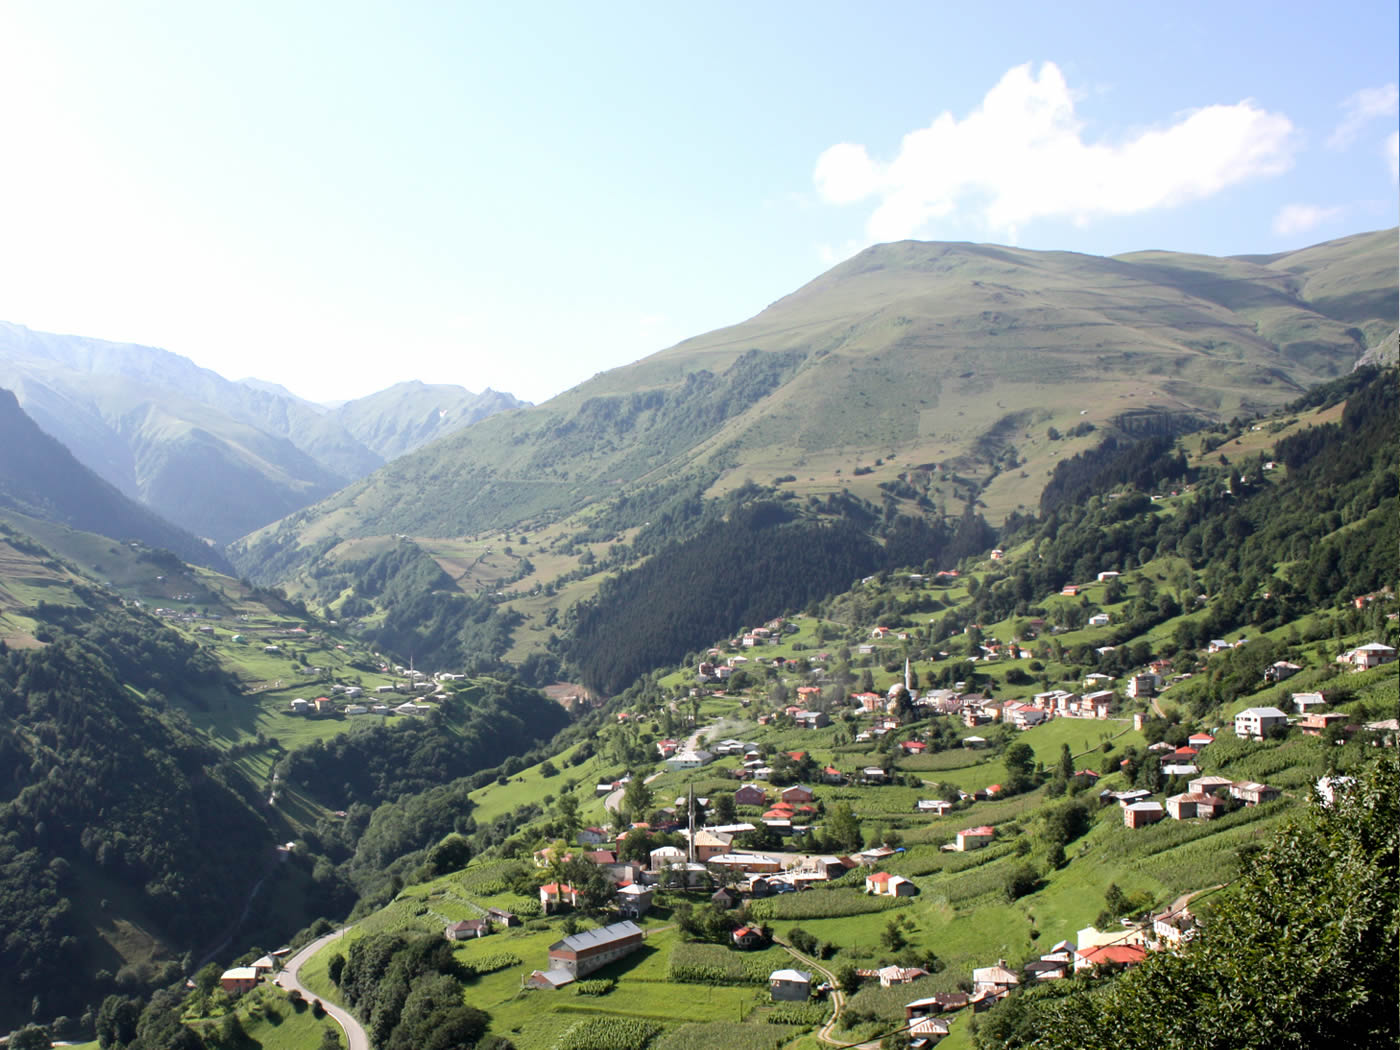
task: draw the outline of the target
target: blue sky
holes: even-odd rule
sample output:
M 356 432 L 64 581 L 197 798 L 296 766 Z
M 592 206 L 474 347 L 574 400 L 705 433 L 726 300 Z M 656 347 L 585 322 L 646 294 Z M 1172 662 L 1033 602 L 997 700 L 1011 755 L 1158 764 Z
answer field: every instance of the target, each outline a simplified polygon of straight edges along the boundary
M 626 4 L 100 3 L 6 0 L 0 25 L 0 318 L 37 328 L 163 346 L 235 379 L 254 374 L 318 401 L 361 396 L 405 378 L 495 388 L 535 401 L 687 337 L 742 320 L 872 242 L 903 238 L 989 241 L 1106 254 L 1153 247 L 1218 254 L 1278 251 L 1397 223 L 1397 4 L 1386 2 L 1107 4 L 826 4 Z

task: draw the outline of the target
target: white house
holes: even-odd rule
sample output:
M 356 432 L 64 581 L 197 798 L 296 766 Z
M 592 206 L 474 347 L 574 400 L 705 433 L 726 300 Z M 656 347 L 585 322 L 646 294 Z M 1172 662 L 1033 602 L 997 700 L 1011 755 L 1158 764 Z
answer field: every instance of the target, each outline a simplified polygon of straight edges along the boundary
M 1317 794 L 1323 799 L 1325 805 L 1330 806 L 1335 804 L 1337 797 L 1355 782 L 1354 777 L 1337 775 L 1322 776 L 1316 783 Z
M 793 1001 L 806 1002 L 810 997 L 811 973 L 794 969 L 783 969 L 772 972 L 769 979 L 772 999 L 778 1001 Z
M 995 829 L 990 826 L 981 826 L 973 828 L 965 829 L 957 833 L 956 844 L 957 851 L 965 852 L 989 845 L 995 835 Z
M 1337 662 L 1351 664 L 1355 670 L 1363 670 L 1389 663 L 1396 659 L 1396 650 L 1392 647 L 1379 643 L 1370 643 L 1348 651 L 1337 658 Z
M 1128 684 L 1127 692 L 1130 697 L 1134 698 L 1154 696 L 1161 686 L 1161 678 L 1153 672 L 1145 672 L 1132 676 Z
M 1269 730 L 1280 725 L 1287 725 L 1287 714 L 1275 707 L 1255 707 L 1239 712 L 1235 717 L 1234 725 L 1236 737 L 1247 739 L 1262 740 Z
M 699 768 L 714 760 L 714 755 L 708 751 L 701 749 L 699 750 L 689 750 L 678 752 L 667 759 L 665 763 L 670 771 Z

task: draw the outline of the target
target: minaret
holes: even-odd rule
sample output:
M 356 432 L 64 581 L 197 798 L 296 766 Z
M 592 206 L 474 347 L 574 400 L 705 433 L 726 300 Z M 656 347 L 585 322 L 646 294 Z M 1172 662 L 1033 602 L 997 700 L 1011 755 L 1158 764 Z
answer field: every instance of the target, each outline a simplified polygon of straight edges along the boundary
M 695 817 L 694 790 L 692 784 L 689 789 L 688 796 L 688 864 L 695 864 Z
M 904 683 L 906 691 L 912 696 L 913 691 L 912 687 L 911 666 L 910 659 L 906 656 L 904 675 Z

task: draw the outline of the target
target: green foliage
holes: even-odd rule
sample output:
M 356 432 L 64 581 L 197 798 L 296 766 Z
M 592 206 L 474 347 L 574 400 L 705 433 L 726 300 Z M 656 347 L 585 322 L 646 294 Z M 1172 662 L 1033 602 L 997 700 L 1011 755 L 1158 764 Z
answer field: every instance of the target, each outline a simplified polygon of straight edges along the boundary
M 730 1022 L 705 1022 L 684 1024 L 667 1032 L 655 1043 L 655 1050 L 714 1050 L 719 1047 L 728 1050 L 777 1050 L 788 1043 L 799 1033 L 799 1029 L 790 1029 L 782 1033 L 768 1026 Z
M 317 794 L 335 791 L 325 799 L 340 809 L 350 799 L 375 804 L 426 790 L 498 765 L 506 756 L 514 755 L 546 740 L 568 723 L 567 713 L 540 693 L 509 679 L 476 678 L 462 696 L 443 705 L 461 721 L 457 733 L 431 719 L 406 719 L 390 724 L 372 724 L 292 752 L 279 764 L 278 773 L 286 780 Z M 451 821 L 437 831 L 433 841 L 454 830 Z M 351 799 L 341 792 L 348 785 Z M 420 840 L 416 849 L 431 844 Z
M 522 960 L 519 956 L 509 952 L 497 952 L 485 955 L 473 957 L 468 960 L 459 961 L 458 966 L 465 975 L 479 977 L 522 965 Z
M 387 1050 L 449 1050 L 460 1045 L 471 1045 L 483 1034 L 489 1019 L 486 1014 L 462 1003 L 460 980 L 466 975 L 454 958 L 452 946 L 438 934 L 416 935 L 384 933 L 365 936 L 350 946 L 340 985 L 346 1001 L 364 1023 L 372 1043 Z
M 489 595 L 466 595 L 456 588 L 434 559 L 413 542 L 405 539 L 372 558 L 340 563 L 341 575 L 353 583 L 358 596 L 373 599 L 385 613 L 377 628 L 364 632 L 366 639 L 390 651 L 415 654 L 418 659 L 472 671 L 491 671 L 501 667 L 499 659 L 510 645 L 510 632 L 519 622 L 519 616 L 496 604 Z
M 832 806 L 827 815 L 823 830 L 826 838 L 836 848 L 846 850 L 857 850 L 863 845 L 863 839 L 860 821 L 854 814 L 849 804 L 845 802 L 838 802 Z
M 1392 750 L 1378 756 L 1334 807 L 1315 806 L 1302 816 L 1288 822 L 1213 908 L 1207 932 L 1179 954 L 1157 953 L 1098 993 L 1076 994 L 1045 1007 L 1036 1017 L 1035 1040 L 1011 1044 L 1082 1050 L 1137 1047 L 1146 1043 L 1165 1048 L 1252 1050 L 1339 1045 L 1390 1046 L 1400 1033 L 1394 1008 L 1400 923 L 1400 762 Z
M 1047 512 L 1066 505 L 1083 504 L 1091 495 L 1129 484 L 1141 491 L 1152 492 L 1165 485 L 1184 482 L 1190 477 L 1185 455 L 1173 454 L 1173 436 L 1168 433 L 1137 439 L 1109 436 L 1099 445 L 1058 463 L 1041 496 L 1041 509 Z
M 849 887 L 831 889 L 815 889 L 800 893 L 784 894 L 752 902 L 750 906 L 750 914 L 757 919 L 781 920 L 796 919 L 815 919 L 876 913 L 909 905 L 910 899 L 865 894 L 862 890 Z
M 52 1044 L 49 1029 L 38 1025 L 26 1025 L 10 1034 L 7 1044 L 8 1050 L 49 1050 Z
M 1021 863 L 1008 870 L 1004 876 L 1003 891 L 1007 903 L 1012 903 L 1024 896 L 1035 891 L 1041 882 L 1035 870 L 1029 864 Z
M 1029 745 L 1020 740 L 1008 747 L 1004 753 L 1003 758 L 1007 771 L 1007 781 L 1004 787 L 1008 793 L 1017 793 L 1027 790 L 1034 785 L 1034 777 L 1035 755 Z
M 794 948 L 803 953 L 810 955 L 816 952 L 818 948 L 818 939 L 800 926 L 793 926 L 788 931 L 787 938 Z
M 145 701 L 122 680 L 175 689 L 184 674 L 197 683 L 220 677 L 202 654 L 154 620 L 117 610 L 53 615 L 64 632 L 42 650 L 0 651 L 0 798 L 0 970 L 11 976 L 0 988 L 0 1025 L 29 1017 L 33 998 L 40 994 L 49 1009 L 78 1015 L 99 994 L 83 946 L 97 935 L 73 904 L 79 872 L 97 872 L 139 902 L 158 933 L 175 945 L 192 948 L 235 918 L 246 888 L 247 858 L 266 851 L 268 827 L 257 811 L 253 788 L 179 715 L 163 704 Z
M 860 528 L 848 522 L 826 525 L 792 520 L 793 513 L 775 504 L 759 504 L 744 508 L 632 570 L 605 581 L 596 598 L 577 607 L 567 655 L 589 685 L 602 693 L 616 693 L 656 665 L 677 660 L 700 638 L 715 637 L 766 617 L 775 609 L 800 608 L 874 569 L 881 550 Z M 737 587 L 713 569 L 739 550 L 745 550 L 745 586 Z
M 594 1017 L 575 1022 L 559 1038 L 554 1045 L 555 1050 L 644 1050 L 652 1040 L 662 1029 L 661 1025 L 640 1019 L 616 1017 Z
M 592 997 L 600 997 L 606 995 L 616 987 L 616 979 L 607 979 L 581 980 L 571 985 L 576 995 Z
M 769 1024 L 786 1025 L 797 1027 L 813 1027 L 821 1024 L 831 1015 L 832 1008 L 824 1002 L 799 1003 L 795 1002 L 782 1002 L 775 1004 L 768 1012 L 764 1020 Z
M 775 967 L 774 962 L 789 957 L 784 954 L 780 958 L 769 952 L 742 952 L 720 945 L 704 943 L 683 942 L 673 946 L 668 967 L 668 979 L 676 982 L 721 985 L 744 985 L 764 982 Z

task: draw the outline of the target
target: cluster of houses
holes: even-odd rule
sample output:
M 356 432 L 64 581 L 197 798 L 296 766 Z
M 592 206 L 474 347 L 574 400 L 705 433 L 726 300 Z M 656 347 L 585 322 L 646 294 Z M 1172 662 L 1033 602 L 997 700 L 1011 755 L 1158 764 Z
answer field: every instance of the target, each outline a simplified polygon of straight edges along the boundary
M 449 941 L 455 942 L 480 938 L 494 933 L 497 928 L 521 925 L 519 918 L 508 910 L 492 907 L 484 910 L 479 917 L 448 924 L 444 929 L 444 936 Z
M 1091 926 L 1079 931 L 1076 942 L 1060 941 L 1047 952 L 1026 963 L 1018 974 L 1004 959 L 991 966 L 974 968 L 971 975 L 972 992 L 943 993 L 914 1000 L 905 1004 L 906 1031 L 911 1049 L 931 1046 L 950 1033 L 950 1021 L 946 1015 L 964 1009 L 983 1012 L 1020 987 L 1086 973 L 1092 975 L 1112 969 L 1120 969 L 1142 963 L 1151 951 L 1176 949 L 1196 936 L 1199 926 L 1190 912 L 1183 908 L 1150 916 L 1146 922 L 1126 924 L 1123 931 L 1103 932 Z M 882 987 L 907 983 L 927 974 L 919 968 L 887 967 L 877 971 L 857 971 L 861 977 L 879 977 Z
M 564 938 L 549 947 L 547 969 L 534 971 L 526 980 L 528 987 L 559 988 L 635 951 L 642 943 L 642 931 L 634 923 L 649 911 L 657 884 L 666 883 L 698 888 L 722 872 L 721 881 L 736 883 L 713 891 L 710 902 L 726 910 L 737 908 L 744 898 L 787 892 L 844 875 L 851 868 L 891 854 L 889 850 L 868 851 L 855 857 L 772 855 L 732 852 L 733 829 L 698 829 L 686 849 L 666 845 L 651 851 L 648 866 L 617 862 L 612 851 L 595 851 L 583 855 L 599 863 L 615 882 L 620 922 Z M 541 905 L 547 913 L 578 902 L 579 892 L 569 885 L 551 882 L 540 886 Z M 493 923 L 507 922 L 502 915 L 488 914 L 482 918 L 451 925 L 444 931 L 449 940 L 490 934 Z M 867 878 L 867 892 L 907 897 L 915 888 L 909 880 L 876 872 Z M 800 978 L 782 971 L 783 976 L 774 976 L 775 998 L 806 998 L 810 993 L 810 974 Z M 767 941 L 762 929 L 740 924 L 730 934 L 731 944 L 742 949 L 759 947 Z M 808 984 L 799 997 L 799 985 Z
M 1235 806 L 1256 806 L 1279 799 L 1281 793 L 1278 788 L 1254 781 L 1234 781 L 1226 777 L 1206 775 L 1189 780 L 1187 791 L 1166 798 L 1164 803 L 1155 801 L 1146 789 L 1134 789 L 1117 792 L 1105 791 L 1101 797 L 1105 803 L 1117 802 L 1122 808 L 1124 825 L 1135 829 L 1156 823 L 1169 817 L 1175 820 L 1199 819 L 1210 820 L 1222 815 Z
M 369 695 L 362 686 L 336 683 L 330 687 L 331 696 L 323 696 L 312 699 L 298 697 L 289 702 L 290 713 L 306 716 L 363 715 L 394 716 L 423 716 L 436 709 L 435 703 L 448 699 L 442 686 L 463 679 L 466 675 L 444 672 L 433 675 L 409 668 L 398 668 L 394 671 L 404 681 L 376 686 Z M 399 703 L 386 702 L 398 695 L 406 695 L 412 698 Z
M 1275 706 L 1250 707 L 1239 712 L 1234 716 L 1234 733 L 1241 739 L 1262 740 L 1281 729 L 1295 729 L 1305 735 L 1322 736 L 1336 725 L 1351 733 L 1361 727 L 1350 724 L 1350 717 L 1346 712 L 1322 710 L 1329 706 L 1329 700 L 1321 691 L 1291 692 L 1291 700 L 1294 710 L 1293 716 Z M 1391 662 L 1395 657 L 1395 649 L 1378 643 L 1371 643 L 1342 654 L 1337 660 L 1361 670 Z M 1365 724 L 1367 730 L 1384 733 L 1386 726 L 1381 724 Z M 1276 664 L 1270 669 L 1278 669 L 1280 665 Z
M 1052 690 L 1036 694 L 1028 701 L 1000 701 L 978 694 L 966 695 L 956 694 L 951 698 L 940 697 L 934 705 L 943 713 L 957 715 L 968 729 L 1000 721 L 1024 730 L 1057 718 L 1108 719 L 1120 700 L 1115 690 L 1095 688 L 1079 693 L 1063 690 Z M 1106 676 L 1094 675 L 1093 679 L 1108 680 Z
M 329 697 L 322 696 L 311 700 L 299 697 L 292 700 L 289 706 L 291 713 L 308 716 L 333 716 L 338 714 L 348 716 L 368 715 L 389 716 L 423 716 L 435 710 L 437 705 L 420 700 L 404 702 L 393 706 L 377 701 L 364 701 L 356 700 L 347 704 L 338 704 Z M 358 690 L 358 686 L 349 688 Z
M 217 621 L 223 619 L 220 613 L 189 608 L 179 608 L 157 607 L 152 611 L 156 617 L 167 620 L 185 624 L 195 624 L 202 620 Z M 195 597 L 191 592 L 174 596 L 176 601 L 192 601 Z M 202 633 L 213 633 L 213 625 L 203 624 L 195 629 Z

